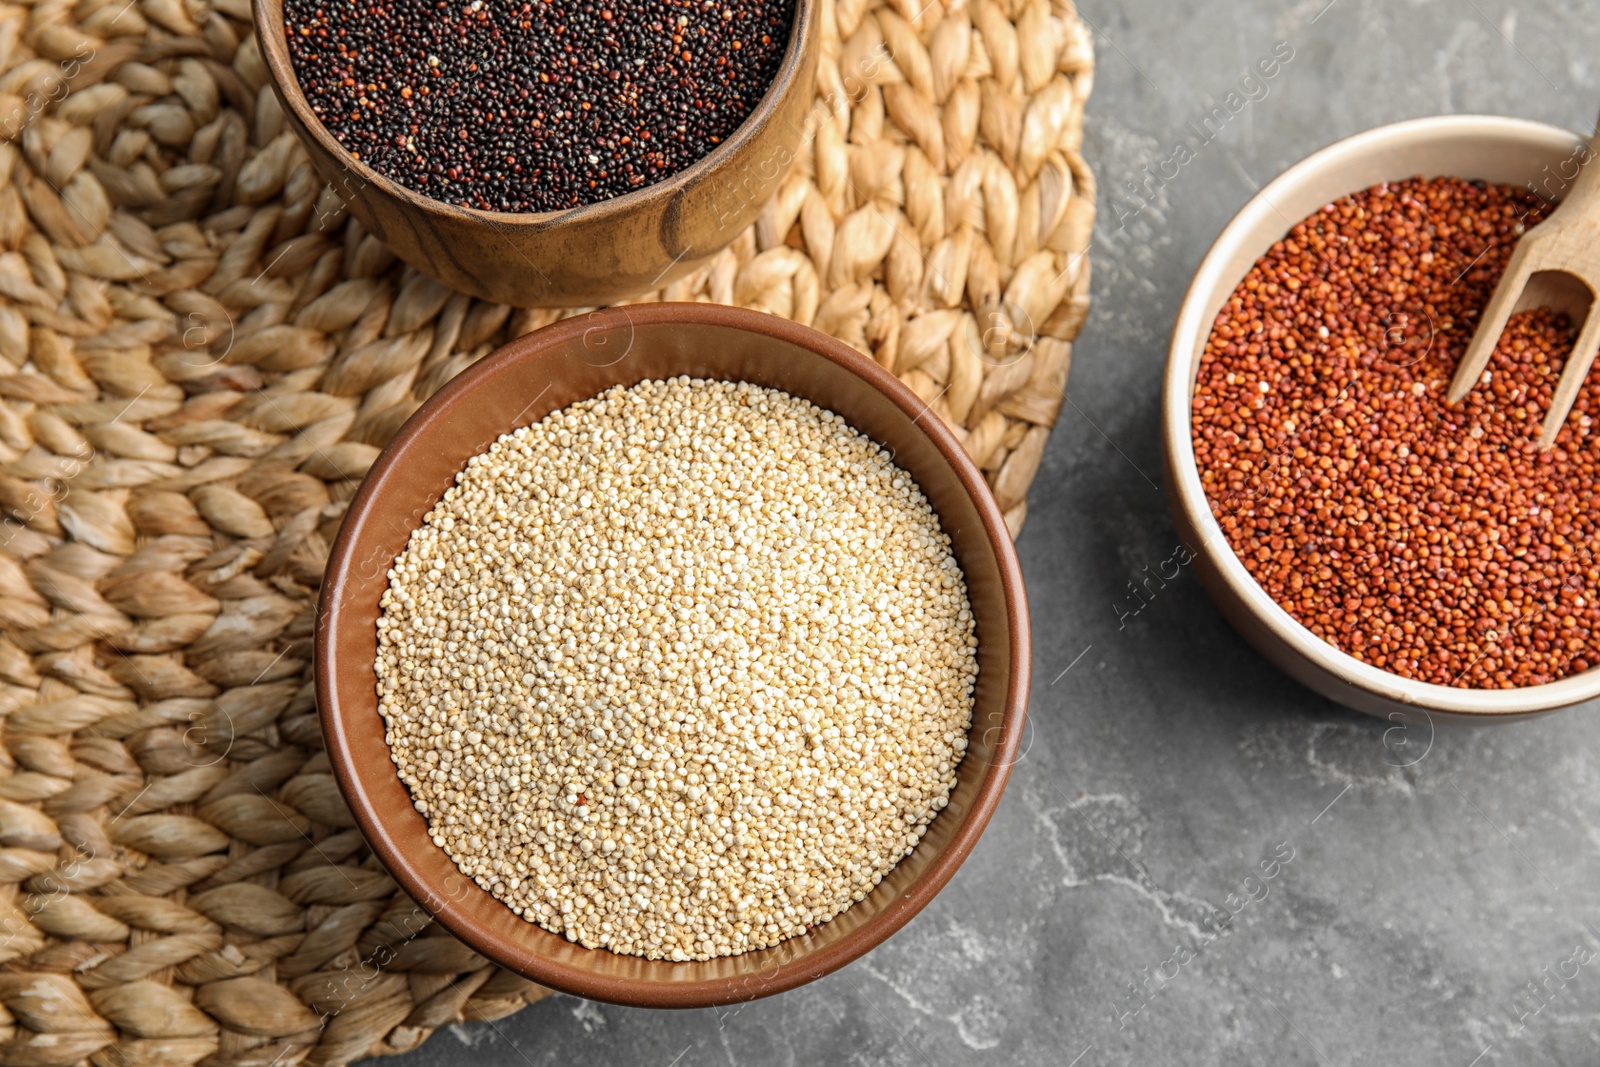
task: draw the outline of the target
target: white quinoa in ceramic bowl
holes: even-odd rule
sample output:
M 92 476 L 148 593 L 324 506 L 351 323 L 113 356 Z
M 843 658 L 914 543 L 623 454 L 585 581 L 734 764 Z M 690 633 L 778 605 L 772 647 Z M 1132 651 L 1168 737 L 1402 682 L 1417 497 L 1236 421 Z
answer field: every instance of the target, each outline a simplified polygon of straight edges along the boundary
M 811 402 L 746 383 L 679 378 L 617 387 L 506 435 L 470 461 L 394 562 L 379 618 L 378 694 L 393 758 L 432 834 L 465 873 L 518 914 L 585 946 L 668 960 L 706 959 L 768 946 L 826 920 L 872 891 L 947 802 L 966 743 L 977 667 L 973 618 L 960 568 L 927 498 L 884 449 Z
M 316 640 L 317 698 L 331 765 L 353 816 L 385 867 L 448 931 L 497 964 L 552 989 L 635 1006 L 690 1007 L 742 1001 L 797 987 L 858 958 L 906 924 L 954 876 L 996 809 L 1020 747 L 1027 700 L 1030 644 L 1025 593 L 1006 523 L 979 469 L 928 405 L 872 360 L 817 331 L 771 316 L 710 304 L 653 304 L 603 310 L 526 335 L 466 370 L 419 409 L 372 464 L 333 545 L 321 594 Z

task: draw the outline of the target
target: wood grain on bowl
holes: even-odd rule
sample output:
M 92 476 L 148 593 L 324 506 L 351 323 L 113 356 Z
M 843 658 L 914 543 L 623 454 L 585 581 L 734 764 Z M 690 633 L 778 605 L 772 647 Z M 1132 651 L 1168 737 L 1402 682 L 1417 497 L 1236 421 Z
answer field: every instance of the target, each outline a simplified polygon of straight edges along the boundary
M 948 429 L 919 398 L 874 362 L 822 333 L 778 317 L 713 304 L 649 304 L 594 312 L 527 335 L 474 365 L 433 397 L 406 423 L 370 469 L 333 546 L 321 595 L 316 641 L 317 694 L 329 755 L 346 800 L 373 848 L 399 883 L 474 951 L 539 983 L 585 997 L 641 1006 L 686 1007 L 737 1002 L 791 989 L 854 960 L 890 936 L 932 899 L 970 852 L 999 801 L 1019 747 L 1027 700 L 1030 650 L 1026 602 L 1019 565 L 1001 513 L 980 472 Z M 376 619 L 390 564 L 466 462 L 502 434 L 616 385 L 679 375 L 749 382 L 812 400 L 887 448 L 916 480 L 938 515 L 964 574 L 977 629 L 979 670 L 969 747 L 948 805 L 933 821 L 921 842 L 866 898 L 804 936 L 742 955 L 676 964 L 586 949 L 519 917 L 466 876 L 432 840 L 390 758 L 376 695 Z
M 409 264 L 454 288 L 486 300 L 518 306 L 583 306 L 605 304 L 669 284 L 724 247 L 756 218 L 795 158 L 813 106 L 819 35 L 815 24 L 818 0 L 797 0 L 793 27 L 783 62 L 765 97 L 732 135 L 702 159 L 662 181 L 611 199 L 564 211 L 520 214 L 482 211 L 444 203 L 404 187 L 352 156 L 313 113 L 299 84 L 286 41 L 283 0 L 253 0 L 256 33 L 270 79 L 289 123 L 318 171 L 364 225 Z

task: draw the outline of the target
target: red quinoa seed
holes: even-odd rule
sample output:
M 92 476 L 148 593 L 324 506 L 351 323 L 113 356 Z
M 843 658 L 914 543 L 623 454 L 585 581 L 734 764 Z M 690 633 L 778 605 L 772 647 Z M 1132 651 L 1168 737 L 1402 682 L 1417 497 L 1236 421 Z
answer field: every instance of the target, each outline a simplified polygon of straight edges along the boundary
M 1457 409 L 1445 406 L 1445 389 L 1518 236 L 1546 213 L 1546 204 L 1515 188 L 1440 177 L 1384 184 L 1337 201 L 1299 223 L 1251 269 L 1219 314 L 1204 352 L 1192 404 L 1193 441 L 1204 490 L 1231 547 L 1266 592 L 1312 632 L 1357 659 L 1407 678 L 1465 688 L 1512 688 L 1549 682 L 1589 669 L 1600 637 L 1600 442 L 1600 364 L 1595 365 L 1553 450 L 1537 450 L 1540 423 L 1575 335 L 1565 318 L 1540 309 L 1513 315 L 1484 378 Z

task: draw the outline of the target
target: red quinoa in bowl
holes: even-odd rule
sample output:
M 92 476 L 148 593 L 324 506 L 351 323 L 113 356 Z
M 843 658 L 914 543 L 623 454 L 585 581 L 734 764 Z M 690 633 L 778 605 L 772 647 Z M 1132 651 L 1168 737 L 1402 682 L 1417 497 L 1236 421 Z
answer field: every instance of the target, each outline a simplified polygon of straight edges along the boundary
M 1547 215 L 1550 205 L 1514 187 L 1440 178 L 1386 183 L 1340 199 L 1300 222 L 1251 269 L 1218 314 L 1201 361 L 1191 407 L 1196 463 L 1213 513 L 1239 560 L 1272 598 L 1321 639 L 1364 662 L 1406 678 L 1464 688 L 1512 688 L 1546 683 L 1586 670 L 1597 662 L 1600 438 L 1593 421 L 1600 408 L 1600 368 L 1591 374 L 1553 450 L 1536 449 L 1540 422 L 1574 338 L 1570 322 L 1545 310 L 1520 312 L 1509 323 L 1486 376 L 1458 408 L 1446 407 L 1444 391 L 1518 236 Z

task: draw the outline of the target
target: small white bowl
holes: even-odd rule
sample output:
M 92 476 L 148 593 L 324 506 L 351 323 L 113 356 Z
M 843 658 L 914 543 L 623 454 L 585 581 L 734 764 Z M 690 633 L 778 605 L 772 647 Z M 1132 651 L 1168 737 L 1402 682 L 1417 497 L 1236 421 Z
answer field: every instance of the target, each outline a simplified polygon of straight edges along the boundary
M 1571 706 L 1600 696 L 1600 667 L 1552 683 L 1509 690 L 1461 689 L 1406 679 L 1359 661 L 1315 636 L 1265 593 L 1234 553 L 1208 505 L 1197 470 L 1191 436 L 1190 403 L 1202 353 L 1217 313 L 1253 264 L 1296 223 L 1329 202 L 1386 181 L 1445 176 L 1533 186 L 1545 197 L 1559 198 L 1563 164 L 1569 171 L 1585 139 L 1571 132 L 1540 123 L 1489 116 L 1449 116 L 1406 121 L 1369 130 L 1333 144 L 1290 168 L 1254 196 L 1220 234 L 1192 279 L 1173 330 L 1164 387 L 1163 432 L 1169 502 L 1184 544 L 1190 546 L 1201 582 L 1224 615 L 1255 648 L 1292 677 L 1330 699 L 1359 711 L 1393 719 L 1422 710 L 1433 720 L 1479 723 L 1508 721 Z

